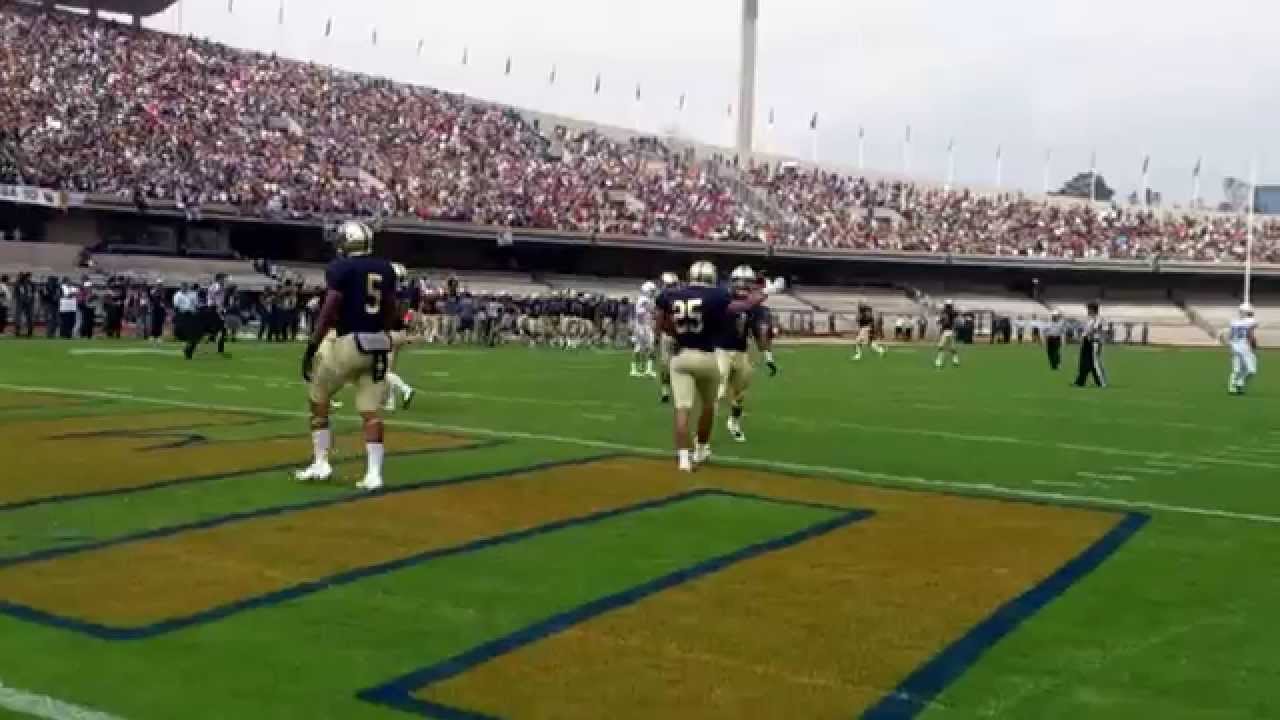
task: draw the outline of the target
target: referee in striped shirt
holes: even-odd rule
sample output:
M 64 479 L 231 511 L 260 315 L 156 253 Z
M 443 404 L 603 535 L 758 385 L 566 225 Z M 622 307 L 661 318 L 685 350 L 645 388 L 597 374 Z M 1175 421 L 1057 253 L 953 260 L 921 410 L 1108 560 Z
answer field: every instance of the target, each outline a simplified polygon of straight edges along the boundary
M 1080 350 L 1078 375 L 1074 385 L 1078 387 L 1085 387 L 1091 376 L 1098 387 L 1107 387 L 1107 382 L 1102 353 L 1102 343 L 1105 326 L 1100 314 L 1099 304 L 1095 301 L 1087 305 L 1088 317 L 1085 323 Z

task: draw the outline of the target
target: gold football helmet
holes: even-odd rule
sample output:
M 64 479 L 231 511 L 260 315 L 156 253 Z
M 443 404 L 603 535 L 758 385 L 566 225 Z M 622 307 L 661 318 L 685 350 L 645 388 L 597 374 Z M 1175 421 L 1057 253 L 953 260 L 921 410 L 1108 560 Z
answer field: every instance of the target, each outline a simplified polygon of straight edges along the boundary
M 692 285 L 715 286 L 717 281 L 717 271 L 715 265 L 710 262 L 704 261 L 700 261 L 693 264 L 689 271 L 689 283 Z
M 356 221 L 345 221 L 338 226 L 335 239 L 339 255 L 346 257 L 365 256 L 372 254 L 374 231 L 366 224 Z
M 731 285 L 736 288 L 750 288 L 755 286 L 757 278 L 755 271 L 749 266 L 745 265 L 741 265 L 734 269 L 731 275 Z
M 665 290 L 675 288 L 680 284 L 680 280 L 678 274 L 674 272 L 663 272 L 660 278 L 660 286 Z

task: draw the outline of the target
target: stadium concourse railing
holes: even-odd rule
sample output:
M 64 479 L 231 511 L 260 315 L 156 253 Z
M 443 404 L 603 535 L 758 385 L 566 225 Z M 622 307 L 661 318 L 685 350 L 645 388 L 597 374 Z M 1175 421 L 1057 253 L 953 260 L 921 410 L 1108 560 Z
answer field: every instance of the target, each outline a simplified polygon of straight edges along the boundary
M 963 255 L 857 249 L 809 248 L 727 240 L 705 240 L 683 237 L 604 234 L 563 230 L 490 226 L 454 221 L 432 221 L 401 217 L 388 220 L 384 227 L 386 231 L 405 236 L 420 235 L 489 241 L 503 241 L 561 245 L 594 245 L 620 248 L 651 249 L 694 256 L 707 253 L 812 260 L 874 262 L 927 266 L 946 266 L 994 269 L 1098 271 L 1135 274 L 1150 273 L 1193 275 L 1241 275 L 1244 270 L 1243 263 L 1188 262 L 1164 258 L 1156 260 L 1039 257 L 1000 255 Z M 229 205 L 204 205 L 200 212 L 202 220 L 235 223 L 267 223 L 323 229 L 324 218 L 248 215 Z M 105 195 L 85 195 L 77 206 L 92 211 L 138 214 L 138 210 L 128 198 Z M 146 215 L 157 217 L 185 218 L 187 212 L 168 201 L 148 201 Z M 1258 276 L 1280 278 L 1280 264 L 1255 263 L 1251 271 Z

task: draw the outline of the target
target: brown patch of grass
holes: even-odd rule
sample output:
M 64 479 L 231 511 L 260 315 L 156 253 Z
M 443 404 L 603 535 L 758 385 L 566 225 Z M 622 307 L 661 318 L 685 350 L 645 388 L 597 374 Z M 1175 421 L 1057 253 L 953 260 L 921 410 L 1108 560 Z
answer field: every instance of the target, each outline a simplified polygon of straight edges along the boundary
M 1010 599 L 1031 588 L 1112 528 L 1118 517 L 1104 512 L 860 487 L 829 480 L 791 477 L 751 471 L 713 469 L 698 473 L 698 482 L 737 491 L 874 510 L 876 516 L 791 548 L 755 558 L 578 625 L 568 631 L 510 653 L 420 693 L 424 699 L 497 716 L 535 718 L 644 718 L 851 717 L 870 706 L 914 670 Z M 659 478 L 671 472 L 667 463 L 643 461 L 634 470 Z
M 357 501 L 251 520 L 0 569 L 0 598 L 58 615 L 118 627 L 133 627 L 191 614 L 346 571 L 565 519 L 667 496 L 688 488 L 688 477 L 647 473 L 643 461 L 613 460 L 512 474 L 501 478 L 368 497 Z

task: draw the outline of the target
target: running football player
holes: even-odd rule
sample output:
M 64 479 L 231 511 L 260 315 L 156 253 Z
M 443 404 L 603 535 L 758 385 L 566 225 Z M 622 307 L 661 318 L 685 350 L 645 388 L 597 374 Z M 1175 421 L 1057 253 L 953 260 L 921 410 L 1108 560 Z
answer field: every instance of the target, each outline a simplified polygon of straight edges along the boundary
M 389 386 L 384 410 L 393 413 L 396 409 L 396 395 L 399 394 L 401 401 L 401 409 L 409 410 L 415 395 L 415 390 L 394 371 L 396 364 L 398 352 L 394 350 L 389 357 L 386 379 Z M 402 298 L 407 294 L 408 286 L 407 268 L 402 263 L 391 263 L 396 277 L 397 297 Z M 397 306 L 400 317 L 407 315 L 408 302 L 398 301 Z
M 671 360 L 675 350 L 675 338 L 659 330 L 657 332 L 658 380 L 661 389 L 660 394 L 660 402 L 665 404 L 671 401 Z M 679 288 L 680 284 L 679 274 L 672 272 L 664 272 L 661 276 L 661 291 L 665 293 Z
M 857 316 L 858 332 L 855 340 L 853 360 L 860 360 L 865 347 L 869 347 L 882 357 L 885 353 L 885 348 L 875 339 L 875 318 L 873 309 L 866 303 L 859 303 Z
M 944 358 L 949 353 L 954 366 L 958 367 L 960 362 L 955 335 L 957 313 L 951 300 L 946 300 L 939 317 L 939 327 L 940 333 L 935 360 L 935 366 L 940 369 L 944 366 Z
M 349 384 L 354 386 L 357 410 L 362 418 L 367 460 L 366 474 L 357 487 L 371 492 L 383 487 L 384 425 L 380 412 L 388 391 L 386 377 L 389 356 L 394 348 L 407 342 L 404 333 L 392 332 L 399 327 L 400 317 L 396 294 L 396 274 L 391 262 L 372 257 L 374 230 L 361 222 L 345 222 L 338 229 L 336 239 L 341 257 L 330 265 L 326 272 L 327 291 L 302 360 L 302 375 L 308 386 L 314 454 L 313 464 L 295 475 L 301 481 L 324 481 L 333 473 L 328 459 L 331 445 L 330 401 L 339 390 Z
M 657 291 L 656 284 L 647 280 L 641 287 L 641 292 L 634 309 L 632 334 L 633 342 L 633 355 L 631 377 L 656 376 L 653 357 L 654 351 L 654 297 Z
M 1253 306 L 1249 302 L 1240 304 L 1238 317 L 1232 321 L 1227 332 L 1227 339 L 1232 355 L 1231 373 L 1229 379 L 1229 393 L 1235 395 L 1243 395 L 1250 378 L 1257 373 L 1256 350 L 1257 346 L 1256 331 L 1257 323 Z
M 735 300 L 726 289 L 717 286 L 716 267 L 708 262 L 697 262 L 691 267 L 688 285 L 661 294 L 656 303 L 656 327 L 675 338 L 677 350 L 671 362 L 672 385 L 675 411 L 674 437 L 680 471 L 692 472 L 695 465 L 706 462 L 711 456 L 710 440 L 714 423 L 716 395 L 720 384 L 720 372 L 715 353 L 717 346 L 733 316 L 746 312 L 761 304 L 767 296 L 754 290 L 745 299 Z M 690 418 L 694 405 L 701 404 L 695 445 L 690 429 Z
M 747 440 L 741 425 L 746 395 L 753 373 L 753 369 L 748 351 L 748 337 L 753 338 L 757 347 L 763 354 L 771 376 L 776 376 L 778 369 L 771 350 L 771 334 L 768 319 L 768 311 L 762 304 L 732 316 L 718 345 L 716 353 L 721 378 L 718 399 L 730 401 L 730 416 L 727 421 L 727 428 L 735 441 L 741 443 Z M 731 275 L 730 288 L 734 301 L 746 300 L 759 285 L 755 271 L 746 265 L 735 268 Z

